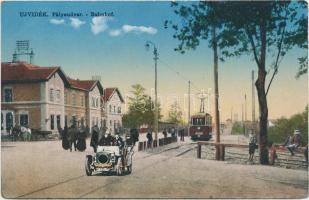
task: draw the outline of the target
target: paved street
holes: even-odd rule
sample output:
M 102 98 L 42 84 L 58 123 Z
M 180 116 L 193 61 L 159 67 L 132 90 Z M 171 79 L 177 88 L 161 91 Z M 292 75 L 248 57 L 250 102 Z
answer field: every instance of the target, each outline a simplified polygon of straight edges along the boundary
M 71 152 L 63 150 L 60 141 L 25 142 L 2 142 L 2 177 L 2 196 L 8 198 L 124 198 L 170 198 L 174 197 L 185 198 L 237 198 L 241 197 L 248 198 L 304 198 L 308 195 L 307 191 L 308 183 L 306 170 L 296 170 L 256 165 L 242 165 L 203 159 L 196 159 L 195 145 L 188 140 L 144 152 L 135 152 L 133 159 L 133 171 L 131 175 L 118 176 L 110 175 L 106 176 L 96 175 L 89 177 L 84 174 L 84 159 L 86 154 L 93 152 L 88 146 L 86 152 Z M 89 139 L 86 144 L 89 145 Z M 229 140 L 233 139 L 229 136 Z

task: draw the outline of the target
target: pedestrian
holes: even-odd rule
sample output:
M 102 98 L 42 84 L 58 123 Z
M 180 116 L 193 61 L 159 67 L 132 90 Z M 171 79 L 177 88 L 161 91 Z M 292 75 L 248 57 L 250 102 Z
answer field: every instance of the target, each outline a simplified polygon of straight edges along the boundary
M 167 138 L 167 132 L 165 128 L 163 131 L 164 138 Z
M 181 141 L 184 141 L 184 130 L 183 127 L 180 131 Z
M 275 145 L 271 142 L 270 143 L 269 147 L 270 145 L 269 158 L 269 163 L 270 165 L 274 165 L 275 163 L 275 159 L 277 159 L 276 149 Z
M 80 151 L 84 151 L 86 148 L 86 139 L 87 135 L 86 133 L 86 129 L 83 123 L 83 122 L 82 120 L 81 125 L 78 129 L 77 144 L 77 149 Z
M 171 136 L 174 137 L 175 137 L 176 133 L 176 131 L 174 127 L 171 129 Z
M 92 127 L 91 135 L 90 146 L 93 147 L 94 152 L 95 154 L 97 152 L 97 148 L 99 140 L 99 130 L 97 126 L 93 126 L 95 127 Z
M 113 145 L 113 138 L 109 132 L 108 128 L 105 133 L 101 138 L 99 142 L 99 146 L 109 146 Z
M 139 142 L 139 134 L 137 128 L 134 128 L 130 129 L 130 130 L 128 142 L 128 145 L 133 145 L 133 147 L 138 140 Z
M 68 150 L 70 147 L 70 143 L 68 139 L 68 128 L 66 124 L 64 127 L 64 129 L 62 133 L 62 145 L 63 149 Z
M 147 140 L 148 148 L 152 147 L 152 143 L 153 139 L 152 135 L 152 131 L 149 129 L 146 136 L 148 141 Z
M 255 134 L 251 133 L 250 135 L 249 142 L 249 161 L 252 162 L 253 160 L 256 147 L 256 144 L 257 140 Z
M 115 146 L 119 146 L 120 150 L 121 149 L 125 146 L 124 145 L 123 139 L 118 135 L 120 134 L 116 134 L 115 137 L 115 139 L 113 145 Z
M 304 156 L 306 161 L 306 165 L 308 168 L 308 143 L 305 149 L 304 154 Z
M 29 127 L 28 125 L 27 127 L 27 141 L 31 141 L 31 137 L 32 133 L 30 128 Z
M 301 139 L 300 132 L 299 130 L 294 130 L 294 136 L 292 138 L 291 144 L 290 144 L 286 146 L 287 148 L 290 152 L 292 156 L 294 155 L 294 151 L 300 146 Z
M 116 134 L 115 137 L 113 145 L 116 146 L 120 147 L 119 148 L 120 155 L 119 158 L 118 157 L 116 158 L 119 159 L 120 157 L 122 166 L 123 168 L 124 164 L 124 148 L 123 150 L 124 144 L 123 139 L 118 135 L 120 134 Z M 118 163 L 118 160 L 117 161 L 116 159 L 116 163 Z

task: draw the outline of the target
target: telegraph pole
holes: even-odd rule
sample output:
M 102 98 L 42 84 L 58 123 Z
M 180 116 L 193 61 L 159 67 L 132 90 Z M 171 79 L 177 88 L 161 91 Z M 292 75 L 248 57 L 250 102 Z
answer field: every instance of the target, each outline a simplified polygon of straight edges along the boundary
M 154 48 L 153 52 L 154 56 L 155 66 L 155 109 L 154 124 L 155 140 L 156 142 L 158 138 L 158 111 L 157 94 L 157 66 L 158 54 L 156 46 L 153 42 L 149 41 L 147 41 L 145 46 L 146 46 L 147 50 L 151 44 Z
M 245 96 L 245 121 L 247 121 L 247 104 L 246 93 Z
M 254 70 L 252 70 L 252 121 L 254 125 L 255 121 L 255 96 L 254 87 L 255 89 L 254 80 Z
M 191 121 L 190 110 L 190 98 L 191 100 L 190 95 L 191 97 L 190 93 L 191 93 L 190 89 L 190 85 L 191 83 L 189 79 L 188 84 L 188 138 L 190 135 L 190 125 Z

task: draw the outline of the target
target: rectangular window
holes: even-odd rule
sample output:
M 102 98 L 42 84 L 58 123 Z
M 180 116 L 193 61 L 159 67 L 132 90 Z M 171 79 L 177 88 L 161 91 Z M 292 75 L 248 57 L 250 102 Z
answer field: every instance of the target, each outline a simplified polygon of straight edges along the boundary
M 50 129 L 53 130 L 54 130 L 54 115 L 50 115 Z
M 20 117 L 20 126 L 28 126 L 28 114 L 21 114 Z
M 67 95 L 65 91 L 64 94 L 64 103 L 67 104 Z
M 60 90 L 56 90 L 56 99 L 57 103 L 60 103 L 60 98 L 61 98 L 60 94 Z
M 76 103 L 76 98 L 75 94 L 72 94 L 72 105 L 74 105 L 75 107 Z
M 12 102 L 12 89 L 11 88 L 7 88 L 5 89 L 4 90 L 4 101 L 7 102 Z
M 118 107 L 118 113 L 121 114 L 121 107 Z
M 81 96 L 81 105 L 83 108 L 84 104 L 84 98 L 85 97 Z
M 54 90 L 52 89 L 50 89 L 50 95 L 49 93 L 50 98 L 50 101 L 53 102 L 54 100 Z
M 96 98 L 92 97 L 92 107 L 95 107 L 95 99 Z

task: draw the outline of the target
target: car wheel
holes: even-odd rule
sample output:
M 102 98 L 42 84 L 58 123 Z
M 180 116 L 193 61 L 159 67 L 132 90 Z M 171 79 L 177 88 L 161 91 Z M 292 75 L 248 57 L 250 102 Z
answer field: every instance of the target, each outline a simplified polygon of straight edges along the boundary
M 130 174 L 132 173 L 132 165 L 131 163 L 128 167 L 127 165 L 127 173 Z
M 90 167 L 90 165 L 92 161 L 92 156 L 91 155 L 87 155 L 86 157 L 85 164 L 85 171 L 87 176 L 91 176 L 92 175 L 92 171 Z

